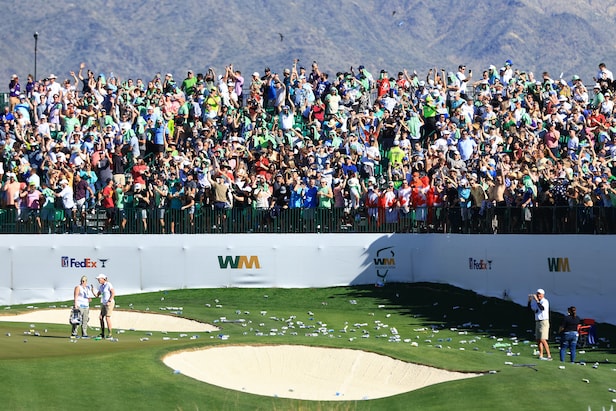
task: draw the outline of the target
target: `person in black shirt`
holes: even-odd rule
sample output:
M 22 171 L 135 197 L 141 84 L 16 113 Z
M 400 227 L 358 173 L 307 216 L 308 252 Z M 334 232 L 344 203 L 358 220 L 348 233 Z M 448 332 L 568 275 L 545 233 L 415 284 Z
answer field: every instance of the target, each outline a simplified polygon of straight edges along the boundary
M 111 156 L 113 179 L 115 183 L 122 187 L 126 184 L 125 173 L 126 160 L 123 155 L 121 150 L 121 146 L 116 146 Z
M 564 363 L 567 350 L 568 348 L 570 351 L 571 364 L 575 362 L 576 354 L 576 349 L 578 337 L 578 327 L 582 320 L 576 315 L 576 307 L 572 306 L 567 309 L 567 314 L 564 318 L 560 328 L 561 336 L 560 357 L 560 361 Z
M 137 211 L 136 217 L 141 219 L 142 226 L 141 227 L 142 231 L 140 232 L 146 233 L 148 229 L 147 218 L 148 220 L 148 209 L 150 205 L 150 195 L 148 187 L 139 183 L 135 183 L 133 188 L 134 190 L 134 204 Z

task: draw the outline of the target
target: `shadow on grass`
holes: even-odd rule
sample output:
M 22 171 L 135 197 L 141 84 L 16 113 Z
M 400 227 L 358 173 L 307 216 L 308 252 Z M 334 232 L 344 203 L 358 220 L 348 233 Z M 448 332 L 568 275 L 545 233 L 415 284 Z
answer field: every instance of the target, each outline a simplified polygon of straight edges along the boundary
M 429 327 L 436 329 L 448 329 L 452 328 L 506 339 L 515 336 L 520 340 L 534 341 L 534 321 L 532 312 L 526 307 L 503 299 L 483 296 L 471 291 L 445 284 L 419 282 L 417 283 L 388 283 L 383 286 L 354 286 L 348 289 L 348 298 L 353 299 L 369 297 L 409 318 L 408 324 L 414 324 L 418 321 Z M 616 326 L 604 323 L 597 323 L 597 344 L 594 351 L 615 354 L 616 350 L 610 346 L 610 342 L 616 338 Z M 550 319 L 551 328 L 550 335 L 551 345 L 557 340 L 559 327 L 563 319 L 563 314 L 551 312 Z

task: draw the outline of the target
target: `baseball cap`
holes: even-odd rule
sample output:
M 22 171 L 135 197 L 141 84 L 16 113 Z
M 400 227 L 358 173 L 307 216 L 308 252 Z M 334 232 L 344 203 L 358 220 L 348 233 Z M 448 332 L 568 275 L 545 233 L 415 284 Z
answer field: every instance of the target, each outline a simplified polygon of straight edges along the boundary
M 539 294 L 545 294 L 545 291 L 543 289 L 539 288 L 540 289 L 537 289 L 536 293 Z
M 98 275 L 97 275 L 96 279 L 105 279 L 106 281 L 107 277 L 105 274 L 101 273 Z

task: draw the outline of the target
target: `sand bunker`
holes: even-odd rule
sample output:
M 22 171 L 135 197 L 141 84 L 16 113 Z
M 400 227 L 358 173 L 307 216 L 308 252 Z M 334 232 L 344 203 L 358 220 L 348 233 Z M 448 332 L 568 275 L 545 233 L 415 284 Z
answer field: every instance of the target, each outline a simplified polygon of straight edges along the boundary
M 414 390 L 437 383 L 474 377 L 482 374 L 452 372 L 409 363 L 372 353 L 357 350 L 285 345 L 265 346 L 226 346 L 174 353 L 162 359 L 166 365 L 192 378 L 225 388 L 261 395 L 307 400 L 336 401 L 382 398 Z
M 114 329 L 129 329 L 149 331 L 186 332 L 205 332 L 218 331 L 217 327 L 208 324 L 173 316 L 158 314 L 115 310 L 112 316 Z M 0 321 L 36 323 L 68 324 L 70 308 L 63 308 L 61 309 L 53 309 L 35 310 L 21 314 L 11 315 L 0 315 Z M 88 326 L 93 327 L 100 327 L 98 317 L 101 312 L 97 309 L 90 309 Z

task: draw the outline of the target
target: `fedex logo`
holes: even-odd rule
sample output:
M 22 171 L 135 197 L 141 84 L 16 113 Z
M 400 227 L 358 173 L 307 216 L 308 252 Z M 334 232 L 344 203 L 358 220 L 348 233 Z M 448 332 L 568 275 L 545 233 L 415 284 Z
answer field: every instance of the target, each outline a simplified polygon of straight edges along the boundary
M 66 268 L 97 268 L 98 263 L 99 262 L 89 258 L 85 258 L 80 260 L 66 256 L 61 256 L 61 267 Z

